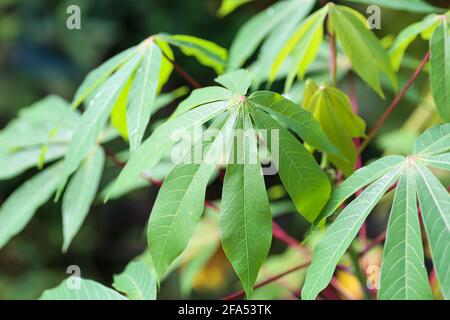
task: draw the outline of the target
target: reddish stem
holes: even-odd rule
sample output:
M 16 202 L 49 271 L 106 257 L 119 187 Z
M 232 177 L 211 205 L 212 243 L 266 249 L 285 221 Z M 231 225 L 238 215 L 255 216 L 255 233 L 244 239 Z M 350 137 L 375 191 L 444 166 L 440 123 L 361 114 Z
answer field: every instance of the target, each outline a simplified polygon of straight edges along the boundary
M 430 56 L 429 50 L 425 55 L 420 64 L 410 78 L 404 87 L 401 91 L 396 97 L 391 104 L 378 120 L 358 150 L 360 154 L 366 148 L 369 143 L 374 137 L 385 121 L 398 104 L 407 91 L 421 72 L 425 66 Z
M 181 77 L 185 79 L 188 84 L 193 88 L 196 89 L 204 87 L 197 81 L 185 70 L 180 66 L 173 60 L 163 52 L 162 52 L 164 57 L 173 65 L 174 69 Z
M 259 283 L 254 286 L 254 289 L 260 288 L 273 282 L 289 274 L 302 269 L 310 265 L 311 261 L 307 261 L 288 270 L 273 276 Z M 233 300 L 241 298 L 246 295 L 244 290 L 239 291 L 231 294 L 225 297 L 223 300 Z

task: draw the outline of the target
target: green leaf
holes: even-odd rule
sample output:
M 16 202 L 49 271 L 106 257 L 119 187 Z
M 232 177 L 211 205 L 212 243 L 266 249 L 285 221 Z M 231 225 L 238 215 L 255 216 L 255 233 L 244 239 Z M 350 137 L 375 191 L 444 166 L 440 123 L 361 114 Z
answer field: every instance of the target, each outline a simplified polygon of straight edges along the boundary
M 236 128 L 241 130 L 237 134 L 237 139 L 242 143 L 234 148 L 234 152 L 237 152 L 237 160 L 227 166 L 222 195 L 222 200 L 220 218 L 220 231 L 222 246 L 226 254 L 245 289 L 247 297 L 251 297 L 253 289 L 260 267 L 267 257 L 270 247 L 272 238 L 270 209 L 265 187 L 261 164 L 251 162 L 257 158 L 257 151 L 256 136 L 247 133 L 245 137 L 243 133 L 252 128 L 250 117 L 242 112 L 238 121 Z
M 433 297 L 428 280 L 427 273 L 424 263 L 424 255 L 417 206 L 416 188 L 413 170 L 407 170 L 402 175 L 397 186 L 391 211 L 383 254 L 380 287 L 378 293 L 378 298 L 382 300 L 422 300 L 433 299 Z
M 252 81 L 251 75 L 248 71 L 243 69 L 238 69 L 240 70 L 233 71 L 220 76 L 215 79 L 215 81 L 231 91 L 233 94 L 244 96 L 247 92 L 251 85 Z
M 269 78 L 271 67 L 278 54 L 281 50 L 299 24 L 307 15 L 313 7 L 316 1 L 306 1 L 300 0 L 301 3 L 292 3 L 297 6 L 293 9 L 287 9 L 289 12 L 288 16 L 277 26 L 272 30 L 267 38 L 262 45 L 258 55 L 256 66 L 258 70 L 254 75 L 256 89 L 259 85 L 259 84 Z M 282 66 L 282 69 L 286 67 L 287 66 Z
M 155 42 L 156 42 L 160 49 L 162 54 L 162 58 L 158 80 L 158 85 L 157 92 L 159 93 L 163 87 L 167 82 L 174 68 L 173 64 L 174 58 L 174 54 L 170 46 L 167 42 L 162 40 L 158 38 L 153 38 Z
M 358 75 L 382 97 L 384 97 L 380 82 L 380 74 L 383 73 L 387 75 L 395 88 L 397 84 L 395 74 L 393 70 L 388 56 L 374 34 L 364 24 L 365 18 L 355 11 L 349 8 L 335 5 L 331 5 L 329 9 L 331 21 L 337 37 L 342 46 L 344 51 L 350 60 L 355 71 Z
M 276 152 L 280 153 L 278 157 L 272 157 L 284 186 L 295 204 L 298 211 L 309 221 L 313 222 L 329 198 L 331 187 L 327 175 L 320 168 L 311 154 L 306 149 L 292 134 L 264 112 L 255 108 L 252 113 L 259 128 L 268 130 L 268 137 L 266 142 L 272 155 Z M 273 141 L 272 137 L 275 130 L 278 135 L 278 141 Z M 277 142 L 273 146 L 272 142 Z
M 328 11 L 328 7 L 324 7 L 316 12 L 303 22 L 298 29 L 294 31 L 294 32 L 278 55 L 273 64 L 269 78 L 270 83 L 274 81 L 276 75 L 282 64 L 290 54 L 294 51 L 290 68 L 284 91 L 288 92 L 297 74 L 297 72 L 302 79 L 307 69 L 314 60 L 317 55 L 323 36 L 323 23 Z
M 137 150 L 133 152 L 127 164 L 120 174 L 110 191 L 107 198 L 126 189 L 135 182 L 143 171 L 151 168 L 159 162 L 164 155 L 176 141 L 171 137 L 174 132 L 179 129 L 184 129 L 188 131 L 192 128 L 199 126 L 223 112 L 228 106 L 228 102 L 215 102 L 203 105 L 166 122 L 157 128 L 153 133 Z
M 105 161 L 105 155 L 103 151 L 100 147 L 96 147 L 73 176 L 68 185 L 66 192 L 64 193 L 62 207 L 63 227 L 64 243 L 62 248 L 63 252 L 66 252 L 70 244 L 80 228 L 89 212 L 90 207 L 95 198 L 99 185 L 102 174 Z
M 59 286 L 52 289 L 47 290 L 41 295 L 40 300 L 126 300 L 126 298 L 115 291 L 95 281 L 78 278 L 75 275 L 62 282 Z M 80 287 L 78 288 L 72 286 L 79 283 Z
M 14 236 L 18 234 L 29 222 L 38 208 L 48 201 L 55 190 L 60 176 L 61 168 L 61 164 L 56 164 L 36 175 L 24 183 L 9 196 L 0 208 L 0 223 L 1 227 L 0 238 L 0 249 Z
M 433 6 L 429 4 L 422 0 L 394 0 L 396 1 L 388 0 L 346 0 L 346 1 L 371 5 L 378 5 L 390 9 L 407 11 L 417 13 L 429 13 L 441 11 L 442 9 Z
M 253 1 L 255 0 L 222 0 L 221 6 L 220 7 L 217 13 L 219 15 L 217 16 L 223 17 L 229 14 L 235 10 L 237 8 L 249 2 Z
M 449 152 L 441 154 L 432 156 L 422 160 L 428 165 L 432 167 L 441 169 L 446 170 L 450 170 L 450 154 Z
M 210 131 L 220 130 L 213 143 L 204 145 L 204 156 L 200 164 L 190 161 L 176 166 L 165 179 L 157 198 L 151 214 L 148 226 L 147 237 L 150 251 L 158 278 L 162 279 L 171 263 L 184 251 L 188 242 L 194 233 L 203 212 L 206 188 L 210 178 L 215 169 L 218 159 L 209 159 L 219 155 L 219 150 L 223 150 L 223 144 L 228 141 L 236 120 L 236 114 L 230 116 L 222 127 L 210 127 Z M 206 158 L 213 161 L 204 161 Z M 209 135 L 208 130 L 204 135 Z
M 420 34 L 436 26 L 437 20 L 435 15 L 431 15 L 420 21 L 413 24 L 402 30 L 389 50 L 389 54 L 392 65 L 394 70 L 398 71 L 400 67 L 404 54 L 407 48 L 416 38 Z
M 42 147 L 33 147 L 13 153 L 0 154 L 0 180 L 5 180 L 10 179 L 22 173 L 26 170 L 37 166 L 41 153 Z M 61 145 L 50 145 L 47 149 L 46 155 L 45 162 L 50 162 L 59 158 L 63 157 L 67 150 L 67 146 Z
M 362 188 L 401 166 L 406 159 L 402 156 L 386 156 L 367 165 L 359 169 L 341 183 L 333 193 L 329 201 L 324 209 L 316 220 L 315 225 L 320 225 L 323 221 L 323 220 L 330 216 L 352 195 Z
M 321 86 L 310 100 L 309 105 L 304 105 L 304 107 L 312 112 L 314 116 L 320 123 L 327 136 L 331 141 L 345 156 L 348 161 L 343 160 L 331 154 L 329 156 L 330 161 L 343 171 L 344 175 L 348 176 L 353 172 L 355 162 L 357 158 L 357 151 L 353 142 L 353 138 L 364 136 L 365 124 L 361 118 L 352 112 L 350 101 L 347 95 L 341 91 L 335 88 L 327 86 Z
M 439 114 L 445 122 L 450 122 L 450 37 L 447 22 L 444 17 L 441 17 L 442 21 L 433 33 L 430 43 L 430 50 L 431 54 L 430 63 L 431 63 L 430 74 L 431 84 L 433 95 L 437 110 Z
M 110 120 L 112 127 L 116 129 L 120 135 L 124 140 L 128 141 L 127 117 L 127 107 L 132 80 L 133 80 L 131 77 L 127 82 L 127 83 L 122 90 L 111 112 Z
M 303 140 L 310 145 L 323 151 L 328 152 L 337 156 L 345 159 L 345 157 L 333 144 L 328 138 L 319 123 L 310 112 L 300 107 L 291 101 L 285 98 L 280 94 L 268 91 L 258 91 L 251 94 L 249 98 L 250 101 L 255 103 L 260 108 L 273 116 L 282 124 L 286 127 L 294 131 Z
M 417 155 L 426 156 L 430 156 L 450 151 L 450 122 L 442 125 L 437 125 L 427 130 L 421 135 L 419 136 L 414 145 L 413 150 L 413 154 Z
M 131 300 L 156 300 L 157 292 L 157 283 L 155 274 L 148 267 L 145 262 L 139 261 L 129 263 L 122 273 L 114 276 L 113 286 L 116 290 L 125 294 Z
M 128 134 L 130 145 L 130 149 L 133 151 L 137 149 L 141 142 L 150 119 L 151 114 L 157 91 L 158 81 L 158 77 L 155 75 L 159 75 L 162 58 L 161 52 L 157 45 L 153 42 L 146 43 L 143 60 L 135 75 L 130 91 L 129 104 L 126 115 L 126 119 L 128 130 Z
M 74 100 L 71 107 L 76 108 L 91 94 L 101 85 L 105 82 L 112 73 L 118 69 L 134 56 L 138 53 L 138 47 L 132 47 L 122 52 L 111 58 L 104 63 L 100 66 L 89 73 L 86 78 L 80 86 L 77 91 L 75 95 Z
M 217 74 L 221 74 L 224 70 L 228 55 L 227 50 L 221 47 L 213 42 L 192 36 L 186 35 L 167 35 L 163 34 L 158 36 L 160 37 L 169 43 L 179 48 L 186 56 L 194 56 L 202 65 L 213 68 Z
M 323 237 L 316 246 L 313 254 L 312 263 L 308 270 L 302 292 L 302 299 L 307 300 L 315 299 L 320 292 L 326 287 L 332 277 L 337 264 L 348 248 L 366 218 L 381 198 L 389 188 L 397 179 L 399 175 L 400 169 L 394 169 L 364 190 L 353 202 L 349 204 L 329 227 Z
M 441 184 L 437 178 L 425 167 L 416 163 L 416 179 L 419 202 L 422 216 L 430 246 L 433 263 L 440 286 L 442 292 L 445 299 L 450 299 L 450 272 L 449 274 L 450 258 L 450 196 L 448 192 Z
M 179 104 L 177 108 L 173 114 L 173 117 L 177 116 L 184 113 L 189 110 L 204 104 L 214 102 L 228 100 L 232 98 L 232 94 L 229 90 L 222 87 L 216 86 L 212 86 L 193 90 L 192 93 L 188 97 Z
M 231 46 L 227 69 L 230 70 L 234 70 L 240 68 L 245 62 L 250 57 L 265 38 L 279 25 L 285 20 L 288 19 L 293 12 L 301 11 L 304 17 L 312 8 L 315 1 L 311 0 L 302 1 L 294 0 L 290 1 L 281 1 L 276 3 L 253 17 L 240 29 Z
M 97 142 L 98 136 L 105 125 L 109 115 L 121 91 L 134 71 L 141 59 L 141 55 L 136 55 L 112 76 L 107 81 L 100 89 L 90 101 L 87 110 L 84 112 L 78 127 L 74 134 L 65 158 L 63 170 L 61 176 L 58 193 L 59 196 L 69 177 L 78 167 L 81 162 L 92 149 Z

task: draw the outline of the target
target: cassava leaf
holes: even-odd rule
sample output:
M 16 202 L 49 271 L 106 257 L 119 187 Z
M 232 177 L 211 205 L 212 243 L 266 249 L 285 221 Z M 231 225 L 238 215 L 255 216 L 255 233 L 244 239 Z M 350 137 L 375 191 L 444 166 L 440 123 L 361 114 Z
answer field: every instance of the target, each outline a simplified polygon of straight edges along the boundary
M 320 292 L 327 286 L 335 270 L 337 264 L 351 243 L 366 218 L 381 198 L 389 188 L 397 179 L 401 169 L 394 169 L 368 187 L 351 203 L 347 206 L 329 227 L 323 237 L 317 244 L 314 250 L 311 266 L 308 269 L 304 285 L 302 289 L 302 299 L 307 300 L 315 299 Z
M 441 17 L 441 21 L 439 25 L 435 30 L 430 41 L 430 50 L 431 54 L 430 61 L 431 65 L 430 72 L 430 78 L 433 95 L 437 110 L 442 119 L 447 122 L 450 122 L 450 37 L 448 24 L 445 18 Z
M 61 165 L 58 163 L 36 175 L 27 181 L 12 193 L 2 205 L 0 209 L 0 223 L 1 227 L 0 236 L 0 249 L 14 236 L 18 234 L 29 222 L 38 208 L 48 201 L 48 200 L 55 191 L 61 170 Z
M 314 117 L 312 113 L 300 107 L 291 101 L 285 98 L 280 94 L 268 91 L 258 91 L 251 94 L 249 98 L 250 101 L 258 105 L 258 107 L 269 113 L 276 118 L 278 122 L 282 123 L 285 127 L 291 129 L 303 140 L 310 145 L 323 151 L 328 152 L 337 156 L 345 159 L 345 156 L 332 143 L 322 129 L 319 122 Z
M 329 201 L 324 209 L 316 220 L 315 225 L 319 225 L 325 219 L 334 213 L 343 202 L 356 192 L 362 188 L 401 166 L 405 160 L 405 157 L 401 156 L 396 156 L 387 156 L 377 160 L 363 167 L 356 171 L 349 177 L 341 183 L 333 193 Z
M 95 198 L 101 178 L 105 160 L 105 155 L 103 151 L 100 147 L 96 147 L 88 157 L 84 161 L 84 162 L 74 175 L 68 184 L 66 192 L 64 193 L 62 206 L 63 228 L 64 241 L 62 249 L 65 253 L 80 228 L 89 212 L 91 205 Z
M 371 5 L 378 5 L 387 8 L 396 10 L 400 10 L 418 13 L 428 13 L 437 12 L 441 10 L 441 9 L 433 6 L 429 4 L 423 0 L 397 0 L 393 1 L 389 0 L 346 0 L 346 1 Z
M 227 69 L 231 71 L 240 68 L 253 53 L 261 43 L 271 32 L 294 12 L 300 11 L 304 17 L 311 9 L 315 1 L 311 0 L 302 1 L 294 0 L 289 1 L 281 1 L 276 3 L 253 17 L 240 29 L 231 46 L 230 51 L 230 56 L 228 62 Z
M 141 55 L 136 55 L 115 73 L 111 76 L 90 101 L 87 109 L 83 114 L 78 127 L 74 134 L 66 154 L 57 195 L 60 195 L 69 177 L 78 167 L 81 162 L 92 149 L 96 143 L 100 133 L 105 125 L 109 115 L 121 91 L 134 71 L 141 59 Z
M 47 290 L 41 295 L 40 300 L 126 300 L 126 298 L 115 291 L 95 281 L 78 278 L 73 276 L 62 282 L 59 286 L 52 289 Z M 77 287 L 78 283 L 80 287 Z
M 425 167 L 419 163 L 415 163 L 416 169 L 416 178 L 418 197 L 422 216 L 430 246 L 433 263 L 442 293 L 445 299 L 450 299 L 450 219 L 450 196 L 447 190 L 441 184 L 437 178 Z
M 348 161 L 346 161 L 332 154 L 329 157 L 330 161 L 343 171 L 344 175 L 348 176 L 353 172 L 355 163 L 357 156 L 357 152 L 353 142 L 353 138 L 364 136 L 365 124 L 361 118 L 352 112 L 350 101 L 347 95 L 336 88 L 323 85 L 316 90 L 316 92 L 310 100 L 307 105 L 303 104 L 306 109 L 312 112 L 314 116 L 320 123 L 326 134 L 333 144 L 338 148 Z M 316 87 L 310 80 L 309 84 Z
M 221 6 L 220 7 L 217 13 L 219 15 L 217 16 L 223 17 L 231 13 L 237 8 L 248 2 L 255 1 L 253 0 L 222 0 Z
M 189 131 L 190 129 L 200 125 L 213 118 L 225 110 L 228 106 L 228 102 L 215 102 L 203 105 L 166 122 L 157 128 L 153 133 L 131 156 L 125 167 L 110 190 L 106 200 L 111 196 L 118 193 L 132 185 L 143 171 L 151 168 L 159 162 L 163 156 L 176 141 L 173 135 L 176 131 L 181 129 Z
M 203 212 L 206 188 L 209 180 L 218 162 L 219 151 L 223 149 L 224 143 L 228 143 L 236 120 L 235 112 L 223 123 L 217 127 L 213 125 L 210 130 L 220 130 L 214 142 L 205 144 L 203 157 L 199 164 L 189 160 L 184 164 L 180 164 L 173 169 L 165 180 L 159 193 L 151 214 L 148 226 L 147 237 L 150 251 L 158 278 L 162 279 L 170 264 L 182 253 L 195 230 Z M 206 131 L 205 135 L 210 134 Z
M 278 136 L 278 144 L 272 145 L 272 140 L 270 136 L 266 142 L 272 155 L 276 152 L 280 152 L 278 157 L 272 157 L 284 186 L 295 204 L 298 211 L 309 221 L 313 222 L 329 198 L 331 187 L 327 176 L 320 168 L 313 157 L 309 152 L 289 131 L 282 127 L 279 123 L 264 112 L 255 108 L 252 113 L 259 128 L 267 129 L 271 136 L 276 129 Z
M 0 180 L 6 180 L 14 177 L 22 173 L 26 170 L 37 166 L 41 153 L 42 147 L 32 147 L 17 152 L 11 153 L 0 154 Z M 50 162 L 57 159 L 62 158 L 67 150 L 67 146 L 63 145 L 58 145 L 50 145 L 47 149 L 45 160 L 44 162 Z
M 157 292 L 157 285 L 156 276 L 145 262 L 141 261 L 135 261 L 128 264 L 122 273 L 114 276 L 113 287 L 118 291 L 123 293 L 131 300 L 156 300 Z
M 294 32 L 278 55 L 273 64 L 269 79 L 270 83 L 274 80 L 276 75 L 282 64 L 290 54 L 294 51 L 290 68 L 290 70 L 285 87 L 285 92 L 288 92 L 297 73 L 302 79 L 308 67 L 314 60 L 318 52 L 319 47 L 322 41 L 323 33 L 323 23 L 328 11 L 328 7 L 324 7 L 316 12 L 303 22 L 298 29 Z
M 260 268 L 268 254 L 272 238 L 270 209 L 265 187 L 262 169 L 259 163 L 253 163 L 257 158 L 256 136 L 250 134 L 247 139 L 243 135 L 246 130 L 251 130 L 252 126 L 250 116 L 242 111 L 236 129 L 244 129 L 237 137 L 242 143 L 233 149 L 238 154 L 235 162 L 227 166 L 223 188 L 220 218 L 220 230 L 222 246 L 241 282 L 248 297 L 252 295 L 254 285 Z
M 244 96 L 247 92 L 251 85 L 252 81 L 251 75 L 248 71 L 243 69 L 240 69 L 235 71 L 227 73 L 216 78 L 215 81 L 231 91 L 233 94 L 238 95 Z
M 228 54 L 226 49 L 223 48 L 213 42 L 192 36 L 188 35 L 171 35 L 161 34 L 157 36 L 160 37 L 169 43 L 179 48 L 186 56 L 194 56 L 202 65 L 213 68 L 217 74 L 221 74 L 224 71 Z
M 112 73 L 118 69 L 134 56 L 138 53 L 137 47 L 132 47 L 122 52 L 111 58 L 104 63 L 100 66 L 89 73 L 86 78 L 80 86 L 77 91 L 75 95 L 74 100 L 72 103 L 72 108 L 76 108 L 78 106 L 91 94 L 101 85 L 105 82 Z
M 228 100 L 232 98 L 232 94 L 229 90 L 222 87 L 216 86 L 207 87 L 194 90 L 188 97 L 179 104 L 173 115 L 174 117 L 179 115 L 196 107 L 204 104 L 213 102 L 220 101 Z
M 433 298 L 424 263 L 424 255 L 417 206 L 416 186 L 415 183 L 414 170 L 406 170 L 402 175 L 397 186 L 390 215 L 383 255 L 382 264 L 380 286 L 378 293 L 378 298 L 382 300 L 425 300 Z
M 384 97 L 380 82 L 380 74 L 383 73 L 388 76 L 394 87 L 396 87 L 396 78 L 388 56 L 374 34 L 360 20 L 365 21 L 363 17 L 357 12 L 349 8 L 335 5 L 331 5 L 329 9 L 329 15 L 338 40 L 341 44 L 344 51 L 350 60 L 353 68 L 358 75 L 382 97 Z
M 427 130 L 421 135 L 417 139 L 413 147 L 413 154 L 417 155 L 426 156 L 430 156 L 450 151 L 450 122 L 439 126 L 437 125 Z
M 430 29 L 435 27 L 438 21 L 435 15 L 431 15 L 420 21 L 413 24 L 402 30 L 389 50 L 389 54 L 392 65 L 394 69 L 398 71 L 400 67 L 404 54 L 407 48 L 416 38 L 420 34 L 425 32 Z
M 446 153 L 440 154 L 429 157 L 425 159 L 422 160 L 426 162 L 427 166 L 428 165 L 435 168 L 439 168 L 445 170 L 450 170 L 450 151 Z
M 136 72 L 130 91 L 129 104 L 126 115 L 126 121 L 128 129 L 128 134 L 130 145 L 130 149 L 133 151 L 137 149 L 141 142 L 150 119 L 154 102 L 157 93 L 158 81 L 158 77 L 155 75 L 159 75 L 162 58 L 161 52 L 157 45 L 153 42 L 146 43 L 146 44 L 142 63 Z

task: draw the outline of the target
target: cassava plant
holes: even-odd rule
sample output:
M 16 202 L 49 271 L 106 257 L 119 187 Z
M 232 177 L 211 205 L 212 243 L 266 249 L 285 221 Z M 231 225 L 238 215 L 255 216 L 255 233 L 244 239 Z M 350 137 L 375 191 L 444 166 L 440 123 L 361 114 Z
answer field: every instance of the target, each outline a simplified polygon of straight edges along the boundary
M 336 298 L 353 298 L 335 284 L 342 269 L 358 279 L 364 298 L 393 299 L 450 299 L 450 198 L 449 194 L 450 158 L 450 14 L 423 1 L 353 0 L 349 3 L 374 4 L 395 10 L 404 10 L 426 15 L 423 19 L 408 26 L 397 35 L 381 39 L 368 26 L 366 17 L 350 6 L 325 1 L 305 0 L 281 0 L 274 3 L 247 21 L 238 31 L 229 51 L 211 41 L 188 35 L 160 33 L 148 37 L 138 44 L 117 54 L 89 73 L 79 87 L 70 103 L 56 96 L 49 96 L 25 109 L 0 132 L 0 180 L 9 180 L 35 168 L 32 175 L 5 200 L 0 209 L 0 249 L 25 228 L 39 207 L 50 201 L 61 202 L 63 253 L 69 251 L 92 206 L 119 199 L 137 189 L 152 186 L 159 189 L 146 228 L 147 250 L 127 265 L 122 273 L 114 276 L 112 289 L 96 281 L 72 277 L 42 294 L 41 299 L 108 299 L 155 300 L 162 283 L 178 269 L 181 291 L 187 295 L 192 289 L 195 277 L 222 250 L 244 289 L 225 298 L 258 297 L 258 289 L 286 276 L 289 292 L 301 289 L 301 299 L 326 298 L 327 291 L 337 292 Z M 391 114 L 411 92 L 418 77 L 427 79 L 424 90 L 428 90 L 433 106 L 410 140 L 403 140 L 400 131 L 392 130 L 406 151 L 379 153 L 380 140 L 375 139 Z M 198 63 L 216 73 L 215 84 L 203 86 L 178 63 L 176 58 L 179 54 L 194 57 Z M 386 231 L 369 243 L 366 232 L 369 213 L 391 201 Z M 379 275 L 375 275 L 376 291 L 365 288 L 368 277 L 363 260 L 368 251 L 384 243 Z M 278 215 L 293 211 L 302 222 L 301 240 L 289 235 L 278 223 Z M 370 94 L 384 113 L 374 121 L 359 109 L 367 101 L 358 101 L 360 88 Z M 407 54 L 409 45 L 420 37 L 429 46 L 420 61 Z M 224 0 L 218 14 L 223 17 L 251 0 L 236 1 Z M 153 114 L 183 97 L 169 117 L 154 122 Z M 174 73 L 183 78 L 187 86 L 168 92 L 164 88 Z M 271 251 L 273 237 L 289 247 L 282 257 Z M 213 201 L 206 196 L 209 185 L 218 183 L 221 188 L 221 196 Z M 117 177 L 104 183 L 110 163 L 121 170 Z M 415 110 L 422 110 L 425 98 L 414 99 Z M 268 275 L 259 270 L 270 270 L 278 260 L 278 269 Z M 123 146 L 122 150 L 112 151 L 113 142 Z M 274 171 L 267 176 L 268 163 Z M 180 140 L 189 139 L 187 148 Z M 282 293 L 270 298 L 285 298 Z

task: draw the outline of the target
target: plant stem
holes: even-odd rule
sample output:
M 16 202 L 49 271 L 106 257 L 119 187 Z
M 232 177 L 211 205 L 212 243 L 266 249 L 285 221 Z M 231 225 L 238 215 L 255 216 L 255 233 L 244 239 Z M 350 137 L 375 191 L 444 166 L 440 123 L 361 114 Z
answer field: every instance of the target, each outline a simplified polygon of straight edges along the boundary
M 283 272 L 273 276 L 259 283 L 254 286 L 254 289 L 260 288 L 273 282 L 289 274 L 302 269 L 310 265 L 311 261 L 309 259 L 308 261 L 294 267 Z M 225 297 L 223 300 L 233 300 L 241 298 L 246 295 L 244 290 L 239 291 L 231 294 Z
M 181 77 L 185 79 L 188 84 L 193 88 L 196 89 L 204 87 L 197 81 L 185 70 L 163 52 L 162 51 L 163 56 L 173 65 L 174 69 Z
M 425 55 L 420 64 L 410 78 L 404 87 L 401 91 L 396 97 L 391 104 L 382 115 L 378 120 L 362 144 L 358 151 L 361 155 L 362 152 L 367 146 L 374 137 L 385 121 L 398 104 L 407 91 L 421 72 L 425 66 L 430 56 L 429 50 Z

